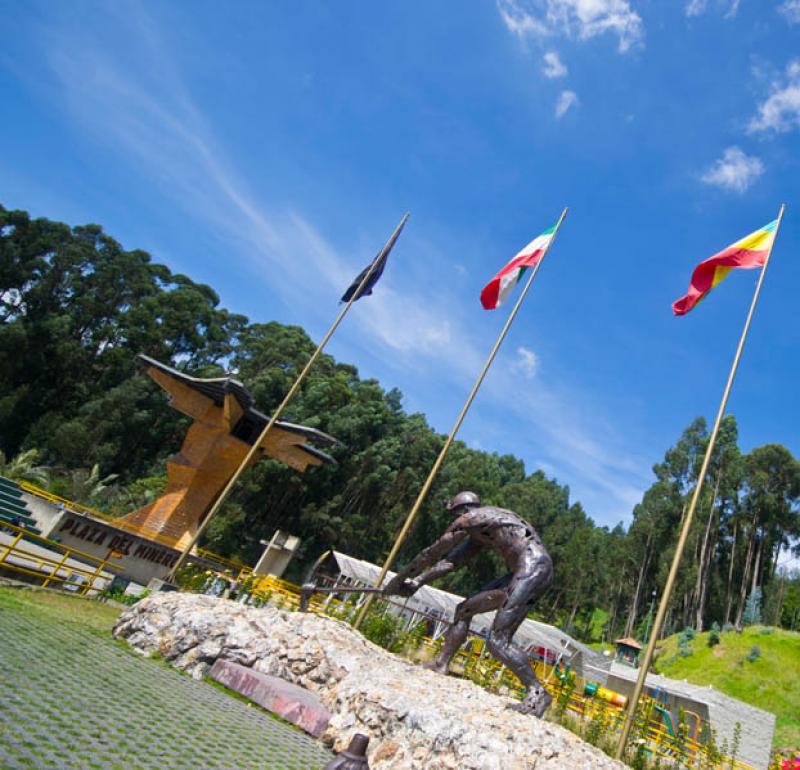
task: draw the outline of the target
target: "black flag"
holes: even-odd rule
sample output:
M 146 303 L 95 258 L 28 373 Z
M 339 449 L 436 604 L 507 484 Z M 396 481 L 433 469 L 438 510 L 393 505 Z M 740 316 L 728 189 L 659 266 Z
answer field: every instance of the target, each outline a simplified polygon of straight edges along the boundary
M 359 273 L 341 297 L 341 302 L 349 302 L 356 293 L 365 277 L 370 273 L 369 277 L 364 285 L 355 297 L 354 301 L 372 293 L 373 288 L 383 273 L 389 254 L 405 224 L 409 215 L 406 213 L 388 241 L 371 263 Z

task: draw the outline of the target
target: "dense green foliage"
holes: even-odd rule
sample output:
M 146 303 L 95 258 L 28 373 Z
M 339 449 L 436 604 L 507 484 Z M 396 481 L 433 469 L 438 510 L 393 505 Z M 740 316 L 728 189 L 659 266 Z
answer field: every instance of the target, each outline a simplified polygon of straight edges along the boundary
M 74 228 L 0 207 L 0 447 L 6 467 L 49 470 L 52 490 L 120 515 L 157 496 L 164 483 L 164 461 L 180 447 L 187 421 L 169 407 L 162 391 L 136 368 L 135 355 L 142 352 L 202 377 L 233 370 L 253 393 L 258 408 L 267 413 L 274 409 L 315 346 L 301 328 L 272 323 L 253 323 L 222 308 L 213 290 L 152 261 L 144 251 L 127 251 L 95 225 Z M 297 473 L 275 461 L 263 462 L 250 469 L 207 533 L 206 547 L 253 562 L 260 550 L 259 542 L 279 527 L 303 538 L 296 572 L 329 546 L 377 562 L 386 554 L 444 440 L 419 415 L 404 412 L 400 393 L 359 377 L 356 368 L 323 356 L 284 416 L 335 435 L 343 444 L 332 451 L 338 463 Z M 467 487 L 488 501 L 518 511 L 537 527 L 554 559 L 558 577 L 536 612 L 586 638 L 644 632 L 652 592 L 662 586 L 681 519 L 708 439 L 704 420 L 695 420 L 654 469 L 656 480 L 633 511 L 631 527 L 598 528 L 566 488 L 540 471 L 527 472 L 520 459 L 470 449 L 456 441 L 427 499 L 399 561 L 433 539 L 449 522 L 441 500 Z M 668 627 L 701 629 L 712 621 L 742 623 L 747 597 L 759 595 L 762 620 L 800 628 L 800 581 L 784 577 L 777 567 L 780 550 L 797 542 L 800 466 L 783 446 L 771 444 L 740 455 L 735 420 L 729 416 L 724 423 L 691 537 Z M 470 571 L 451 576 L 444 586 L 466 593 L 497 574 L 502 567 L 488 554 Z M 19 462 L 17 454 L 36 449 Z

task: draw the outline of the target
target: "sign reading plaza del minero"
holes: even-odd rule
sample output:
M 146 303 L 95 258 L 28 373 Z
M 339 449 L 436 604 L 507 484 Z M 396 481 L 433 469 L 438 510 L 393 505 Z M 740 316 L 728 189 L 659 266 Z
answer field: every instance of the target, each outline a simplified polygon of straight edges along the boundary
M 179 551 L 91 518 L 65 510 L 60 519 L 52 531 L 52 535 L 63 544 L 102 559 L 108 559 L 123 568 L 123 576 L 138 582 L 146 584 L 152 577 L 164 577 L 181 555 Z

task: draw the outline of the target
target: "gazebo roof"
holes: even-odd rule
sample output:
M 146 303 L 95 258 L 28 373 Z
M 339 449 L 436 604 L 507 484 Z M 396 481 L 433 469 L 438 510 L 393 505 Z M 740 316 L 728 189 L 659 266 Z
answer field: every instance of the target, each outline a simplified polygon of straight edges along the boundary
M 634 648 L 638 650 L 642 650 L 643 646 L 636 640 L 630 637 L 626 637 L 619 639 L 615 640 L 614 644 L 618 645 L 622 645 Z

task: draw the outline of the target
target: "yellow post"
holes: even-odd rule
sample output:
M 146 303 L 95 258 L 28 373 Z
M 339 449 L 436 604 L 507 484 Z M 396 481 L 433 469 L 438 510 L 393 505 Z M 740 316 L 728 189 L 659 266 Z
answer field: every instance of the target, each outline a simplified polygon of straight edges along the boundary
M 629 702 L 625 720 L 615 754 L 617 760 L 622 758 L 629 736 L 638 702 L 641 696 L 651 663 L 657 640 L 660 635 L 685 545 L 710 461 L 721 422 L 739 363 L 772 251 L 782 221 L 785 205 L 782 204 L 778 215 L 775 234 L 757 283 L 751 304 L 734 358 L 703 461 L 699 475 L 683 525 L 648 643 L 646 647 L 644 657 L 640 664 L 638 678 L 631 698 Z
M 314 352 L 250 449 L 243 460 L 219 495 L 205 518 L 199 525 L 196 532 L 184 549 L 181 555 L 167 576 L 166 581 L 174 580 L 175 575 L 211 520 L 219 510 L 241 475 L 250 463 L 266 437 L 277 421 L 288 403 L 296 393 L 307 374 L 349 310 L 352 304 L 356 301 L 383 257 L 390 252 L 410 214 L 406 213 L 381 251 L 374 259 L 355 292 L 346 303 Z
M 548 251 L 554 240 L 567 213 L 568 208 L 564 208 L 554 229 L 553 237 L 533 269 L 529 278 L 499 335 L 472 389 L 423 486 L 405 521 L 403 526 L 382 568 L 375 585 L 380 587 L 408 533 L 456 435 L 499 349 Z M 359 628 L 375 596 L 371 594 L 366 599 L 353 625 Z
M 42 587 L 46 587 L 51 580 L 60 580 L 65 583 L 66 579 L 58 578 L 58 572 L 63 566 L 70 552 L 70 551 L 66 549 L 61 559 L 55 566 L 49 577 L 43 581 Z
M 15 550 L 17 545 L 24 534 L 21 528 L 13 542 L 8 545 L 2 557 L 0 557 L 0 563 L 4 562 L 11 551 Z

